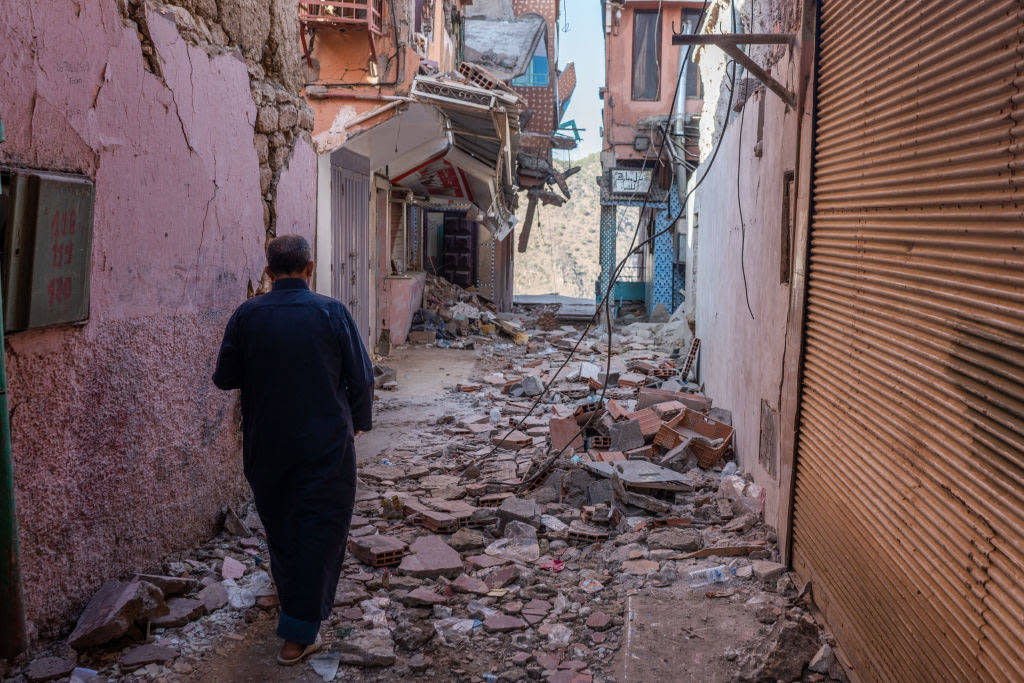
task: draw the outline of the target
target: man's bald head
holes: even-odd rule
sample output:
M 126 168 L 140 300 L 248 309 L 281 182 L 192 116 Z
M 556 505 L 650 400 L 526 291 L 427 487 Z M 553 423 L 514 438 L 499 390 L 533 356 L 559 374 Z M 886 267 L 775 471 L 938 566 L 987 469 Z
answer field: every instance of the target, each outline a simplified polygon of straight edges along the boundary
M 276 237 L 267 244 L 267 252 L 268 272 L 274 278 L 291 277 L 307 277 L 312 268 L 312 258 L 311 247 L 305 238 L 299 235 L 291 234 Z

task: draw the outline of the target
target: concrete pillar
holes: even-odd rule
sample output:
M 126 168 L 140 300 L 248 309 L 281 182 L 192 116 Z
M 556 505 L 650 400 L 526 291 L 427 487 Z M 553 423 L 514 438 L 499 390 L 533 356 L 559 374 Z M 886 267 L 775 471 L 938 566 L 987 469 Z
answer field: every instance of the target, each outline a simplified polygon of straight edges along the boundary
M 600 248 L 599 255 L 601 270 L 600 277 L 598 282 L 597 301 L 602 301 L 608 288 L 611 275 L 616 265 L 616 244 L 617 228 L 616 219 L 617 207 L 613 205 L 606 205 L 602 204 L 600 218 Z

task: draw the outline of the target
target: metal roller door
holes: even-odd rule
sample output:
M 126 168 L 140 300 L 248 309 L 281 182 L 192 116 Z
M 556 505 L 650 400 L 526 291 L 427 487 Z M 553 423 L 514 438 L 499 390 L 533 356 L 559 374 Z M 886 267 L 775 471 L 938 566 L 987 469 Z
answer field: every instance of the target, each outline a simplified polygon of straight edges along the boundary
M 818 77 L 804 364 L 793 519 L 793 562 L 801 578 L 813 582 L 813 595 L 837 637 L 854 676 L 861 680 L 1022 680 L 1024 674 L 1024 146 L 1024 1 L 955 1 L 823 0 L 820 5 Z

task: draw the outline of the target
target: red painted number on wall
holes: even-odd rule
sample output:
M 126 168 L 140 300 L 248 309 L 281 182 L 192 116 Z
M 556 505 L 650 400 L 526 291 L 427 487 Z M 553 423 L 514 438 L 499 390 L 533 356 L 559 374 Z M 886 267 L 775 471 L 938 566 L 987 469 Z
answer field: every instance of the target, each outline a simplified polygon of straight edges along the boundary
M 64 244 L 54 244 L 52 247 L 52 253 L 53 255 L 52 264 L 54 268 L 58 268 L 72 264 L 73 247 L 73 243 L 66 243 Z
M 47 287 L 48 301 L 48 305 L 51 307 L 61 304 L 69 300 L 72 295 L 72 277 L 56 277 L 50 279 Z
M 51 227 L 55 240 L 65 236 L 70 236 L 75 234 L 75 222 L 76 216 L 74 210 L 61 211 L 57 210 L 54 214 L 53 218 L 51 222 Z

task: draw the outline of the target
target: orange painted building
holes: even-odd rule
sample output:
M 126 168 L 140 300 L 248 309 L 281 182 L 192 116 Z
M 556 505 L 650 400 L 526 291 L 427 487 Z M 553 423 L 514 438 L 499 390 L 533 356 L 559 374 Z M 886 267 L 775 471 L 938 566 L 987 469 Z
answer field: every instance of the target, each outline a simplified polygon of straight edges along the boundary
M 602 206 L 600 259 L 603 272 L 595 290 L 599 299 L 610 296 L 617 300 L 644 301 L 649 315 L 666 316 L 681 303 L 685 278 L 685 246 L 682 242 L 685 232 L 678 190 L 685 187 L 689 167 L 696 161 L 696 117 L 702 109 L 697 66 L 686 59 L 686 48 L 672 45 L 673 32 L 694 31 L 701 14 L 702 2 L 634 0 L 601 1 L 604 36 L 606 83 L 599 91 L 602 102 L 602 174 L 599 180 Z M 615 239 L 618 231 L 617 207 L 641 207 L 638 241 L 644 248 L 630 254 L 623 268 L 617 268 Z
M 318 289 L 347 303 L 370 348 L 404 342 L 428 272 L 477 291 L 502 311 L 512 307 L 512 239 L 520 186 L 541 186 L 550 180 L 552 137 L 567 98 L 558 98 L 557 0 L 501 0 L 373 0 L 299 2 L 308 80 L 304 92 L 315 113 L 313 134 L 319 156 L 317 229 Z

